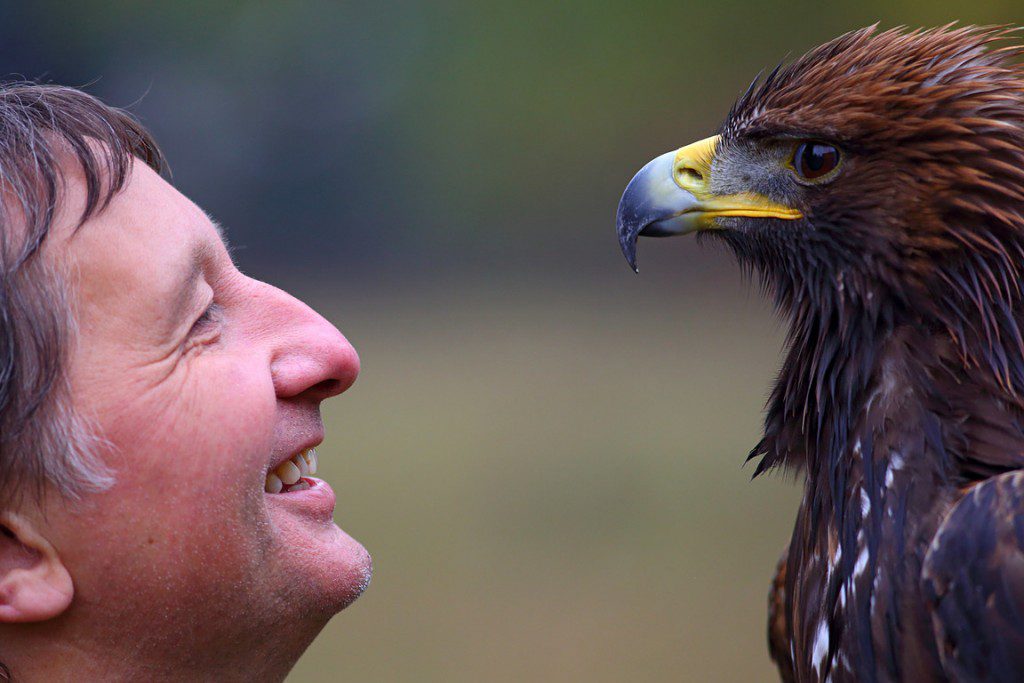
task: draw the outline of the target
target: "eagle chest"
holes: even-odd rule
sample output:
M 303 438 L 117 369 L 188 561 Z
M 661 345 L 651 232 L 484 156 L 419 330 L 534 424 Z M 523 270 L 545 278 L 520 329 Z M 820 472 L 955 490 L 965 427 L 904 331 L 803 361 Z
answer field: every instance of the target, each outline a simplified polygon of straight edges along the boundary
M 838 503 L 821 493 L 834 485 L 834 476 L 809 478 L 789 549 L 785 609 L 789 619 L 789 653 L 797 681 L 853 681 L 942 680 L 931 626 L 919 584 L 923 559 L 936 527 L 931 509 L 942 504 L 926 487 L 917 486 L 916 459 L 901 449 L 890 447 L 874 451 L 865 439 L 856 439 L 844 462 L 851 464 L 843 476 L 842 501 Z

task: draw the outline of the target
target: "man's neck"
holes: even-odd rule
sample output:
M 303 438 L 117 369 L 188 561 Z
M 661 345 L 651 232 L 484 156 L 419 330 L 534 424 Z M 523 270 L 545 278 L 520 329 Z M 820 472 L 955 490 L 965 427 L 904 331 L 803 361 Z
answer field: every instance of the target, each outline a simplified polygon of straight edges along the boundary
M 91 639 L 85 645 L 61 628 L 53 628 L 56 624 L 44 623 L 30 625 L 5 625 L 0 628 L 0 658 L 14 683 L 45 683 L 89 681 L 146 681 L 155 683 L 189 681 L 283 681 L 306 646 L 290 648 L 284 643 L 277 647 L 272 636 L 265 637 L 259 646 L 233 653 L 198 652 L 181 650 L 176 657 L 164 652 L 160 658 L 149 656 L 161 648 L 148 648 L 140 644 L 146 638 L 142 632 L 138 643 L 102 643 Z M 294 656 L 286 656 L 290 650 L 295 650 Z

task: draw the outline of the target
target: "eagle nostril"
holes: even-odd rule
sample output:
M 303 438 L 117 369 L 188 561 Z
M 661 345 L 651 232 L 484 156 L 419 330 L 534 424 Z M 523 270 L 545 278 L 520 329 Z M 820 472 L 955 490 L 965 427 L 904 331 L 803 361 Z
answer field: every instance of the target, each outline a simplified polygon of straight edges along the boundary
M 680 182 L 685 183 L 699 183 L 703 181 L 703 175 L 696 169 L 689 167 L 680 167 L 677 172 L 678 177 Z

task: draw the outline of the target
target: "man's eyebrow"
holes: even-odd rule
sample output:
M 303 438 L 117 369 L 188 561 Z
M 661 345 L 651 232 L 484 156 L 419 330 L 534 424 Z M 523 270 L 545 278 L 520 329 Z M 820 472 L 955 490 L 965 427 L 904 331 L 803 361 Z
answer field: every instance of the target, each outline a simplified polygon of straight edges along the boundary
M 214 218 L 208 213 L 204 212 L 204 214 L 213 226 L 225 249 L 233 262 L 233 249 L 226 232 L 225 228 Z
M 179 324 L 195 305 L 195 298 L 196 284 L 202 275 L 207 263 L 214 258 L 217 250 L 216 245 L 208 241 L 195 241 L 189 250 L 189 256 L 187 265 L 175 288 L 171 308 L 171 323 L 175 325 Z M 230 248 L 224 228 L 213 218 L 206 214 L 217 234 L 223 246 L 230 256 Z

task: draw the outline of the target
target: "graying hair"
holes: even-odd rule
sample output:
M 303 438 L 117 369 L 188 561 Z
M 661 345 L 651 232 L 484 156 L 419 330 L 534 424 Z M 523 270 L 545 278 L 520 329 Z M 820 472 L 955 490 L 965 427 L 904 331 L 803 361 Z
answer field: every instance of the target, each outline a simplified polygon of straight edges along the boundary
M 39 258 L 42 247 L 51 229 L 63 193 L 67 163 L 77 163 L 85 178 L 86 202 L 75 229 L 104 208 L 125 183 L 135 158 L 160 172 L 164 159 L 150 134 L 128 113 L 108 106 L 80 90 L 66 87 L 19 82 L 0 84 L 0 510 L 18 504 L 27 492 L 38 501 L 50 487 L 71 500 L 111 485 L 110 472 L 97 457 L 93 430 L 84 418 L 71 410 L 66 370 L 74 339 L 75 325 L 67 279 L 50 259 Z

